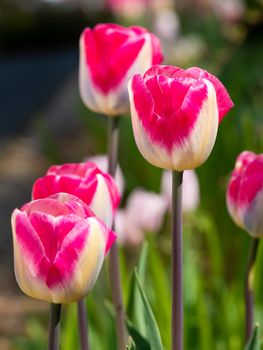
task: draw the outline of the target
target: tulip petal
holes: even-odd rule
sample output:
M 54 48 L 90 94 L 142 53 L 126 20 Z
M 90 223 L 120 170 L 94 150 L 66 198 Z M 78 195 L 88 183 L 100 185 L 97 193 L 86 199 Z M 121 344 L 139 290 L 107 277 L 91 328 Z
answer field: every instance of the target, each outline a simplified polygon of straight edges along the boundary
M 220 123 L 223 118 L 229 111 L 234 105 L 226 89 L 223 84 L 222 84 L 218 78 L 208 72 L 197 67 L 193 67 L 191 68 L 186 70 L 185 73 L 196 78 L 201 79 L 205 78 L 206 79 L 210 81 L 213 85 L 215 89 L 217 98 L 217 102 L 219 111 L 219 121 Z

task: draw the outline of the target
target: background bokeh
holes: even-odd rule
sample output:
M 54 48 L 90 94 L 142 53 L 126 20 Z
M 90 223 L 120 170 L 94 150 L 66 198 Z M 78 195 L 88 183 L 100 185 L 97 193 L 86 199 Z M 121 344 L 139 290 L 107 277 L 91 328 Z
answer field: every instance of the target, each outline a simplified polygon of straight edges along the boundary
M 157 0 L 139 1 L 67 0 L 63 1 L 17 0 L 0 0 L 0 273 L 0 350 L 23 349 L 39 350 L 45 348 L 48 305 L 31 300 L 20 293 L 16 284 L 13 272 L 10 216 L 13 209 L 30 200 L 31 186 L 36 177 L 41 176 L 50 164 L 77 161 L 106 151 L 106 118 L 92 113 L 83 106 L 78 93 L 78 42 L 81 31 L 86 26 L 93 26 L 97 23 L 113 21 L 125 25 L 139 24 L 148 27 L 161 38 L 166 56 L 166 63 L 182 66 L 199 66 L 218 76 L 227 88 L 236 106 L 221 123 L 215 147 L 208 161 L 197 170 L 200 186 L 200 206 L 196 211 L 184 215 L 185 319 L 186 350 L 241 350 L 243 342 L 243 280 L 250 238 L 233 224 L 226 211 L 225 194 L 228 178 L 237 156 L 244 149 L 259 153 L 263 152 L 263 0 Z M 148 257 L 146 269 L 145 289 L 160 328 L 165 347 L 169 350 L 170 296 L 170 258 L 169 213 L 162 228 L 155 236 L 149 233 L 144 237 L 148 244 Z M 161 171 L 146 163 L 139 153 L 134 143 L 129 115 L 121 119 L 120 162 L 126 184 L 122 206 L 132 190 L 139 186 L 158 193 L 160 188 Z M 106 264 L 95 289 L 88 298 L 88 308 L 92 349 L 117 349 Z M 78 347 L 77 332 L 73 322 L 76 317 L 75 304 L 63 309 L 62 350 L 72 350 Z M 133 269 L 137 262 L 141 246 L 121 248 L 121 263 L 125 300 L 128 304 L 130 281 Z M 263 323 L 263 245 L 259 251 L 255 273 L 256 303 L 256 321 Z

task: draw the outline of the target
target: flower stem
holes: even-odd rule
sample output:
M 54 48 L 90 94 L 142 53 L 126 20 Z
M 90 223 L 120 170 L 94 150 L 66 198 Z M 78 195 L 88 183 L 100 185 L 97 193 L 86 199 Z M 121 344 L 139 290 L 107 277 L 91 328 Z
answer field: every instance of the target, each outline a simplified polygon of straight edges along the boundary
M 125 315 L 123 303 L 123 299 L 121 286 L 120 271 L 118 253 L 118 248 L 116 242 L 112 247 L 109 254 L 109 276 L 111 285 L 112 293 L 112 297 L 116 313 L 116 326 L 118 346 L 118 350 L 125 350 L 127 343 L 127 333 L 125 323 Z M 119 138 L 119 117 L 108 117 L 108 171 L 113 177 L 115 176 L 118 160 Z
M 172 338 L 172 350 L 183 350 L 183 250 L 182 227 L 182 190 L 183 172 L 173 172 L 172 197 L 172 267 Z
M 58 350 L 59 348 L 59 344 L 60 326 L 61 306 L 61 304 L 57 304 L 51 303 L 50 308 L 50 312 L 49 329 L 49 333 L 48 350 Z
M 254 320 L 254 297 L 253 293 L 254 267 L 256 259 L 259 243 L 259 239 L 257 238 L 253 238 L 251 243 L 247 266 L 245 278 L 245 343 L 247 343 L 251 336 L 253 332 Z
M 80 349 L 83 350 L 89 350 L 88 333 L 88 326 L 87 315 L 85 299 L 80 299 L 77 304 L 78 310 L 78 321 L 79 331 L 80 345 Z

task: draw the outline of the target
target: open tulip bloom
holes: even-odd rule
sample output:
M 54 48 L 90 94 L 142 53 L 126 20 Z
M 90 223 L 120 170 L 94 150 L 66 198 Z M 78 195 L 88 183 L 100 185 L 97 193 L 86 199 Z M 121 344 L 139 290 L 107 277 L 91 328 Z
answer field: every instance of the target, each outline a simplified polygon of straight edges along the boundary
M 161 63 L 162 57 L 159 40 L 153 34 L 148 32 L 145 28 L 137 26 L 126 28 L 116 24 L 98 24 L 94 29 L 86 28 L 83 32 L 80 38 L 80 51 L 79 82 L 80 94 L 85 105 L 93 111 L 111 116 L 115 116 L 129 112 L 129 102 L 127 88 L 127 83 L 131 76 L 137 72 L 142 73 L 152 65 Z
M 246 272 L 245 285 L 246 327 L 245 332 L 246 330 L 245 340 L 248 341 L 253 331 L 254 322 L 253 315 L 253 279 L 251 279 L 251 274 L 253 270 L 256 259 L 259 241 L 263 236 L 263 154 L 258 155 L 249 151 L 243 151 L 237 158 L 234 169 L 231 175 L 227 190 L 227 205 L 230 215 L 236 224 L 248 232 L 253 238 L 251 245 Z
M 182 206 L 182 171 L 189 169 L 193 169 L 204 163 L 210 154 L 215 142 L 219 124 L 233 104 L 224 86 L 215 76 L 200 68 L 195 67 L 184 70 L 180 68 L 171 66 L 153 66 L 145 72 L 143 76 L 139 74 L 134 75 L 129 82 L 128 86 L 130 101 L 133 131 L 136 143 L 140 152 L 147 161 L 156 166 L 165 169 L 178 171 L 173 173 L 173 198 L 172 221 L 173 230 L 172 250 L 172 350 L 183 350 L 183 293 L 182 238 L 181 212 Z

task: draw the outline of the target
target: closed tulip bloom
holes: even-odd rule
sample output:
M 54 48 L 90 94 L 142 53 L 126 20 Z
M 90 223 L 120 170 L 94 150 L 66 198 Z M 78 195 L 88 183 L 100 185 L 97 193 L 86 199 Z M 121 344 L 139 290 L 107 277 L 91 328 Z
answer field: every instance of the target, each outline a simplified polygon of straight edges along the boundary
M 80 38 L 80 53 L 79 80 L 80 94 L 83 101 L 86 106 L 93 111 L 111 116 L 115 116 L 129 111 L 129 103 L 127 87 L 127 83 L 133 74 L 138 73 L 142 73 L 154 64 L 158 64 L 162 62 L 162 57 L 159 40 L 152 34 L 142 27 L 136 26 L 127 28 L 114 24 L 98 24 L 94 29 L 86 28 L 83 32 Z
M 135 140 L 140 151 L 146 160 L 155 166 L 166 169 L 181 171 L 198 167 L 207 159 L 214 145 L 219 123 L 233 105 L 231 100 L 223 84 L 214 76 L 204 70 L 195 67 L 185 70 L 171 66 L 153 66 L 142 76 L 137 74 L 129 81 L 129 91 L 133 129 Z
M 34 182 L 32 193 L 32 199 L 36 199 L 45 198 L 56 193 L 63 192 L 71 194 L 78 197 L 86 203 L 96 215 L 101 219 L 109 226 L 111 226 L 115 211 L 118 206 L 120 199 L 119 191 L 113 178 L 108 174 L 103 172 L 93 163 L 88 161 L 83 163 L 70 163 L 62 165 L 55 165 L 50 167 L 45 175 Z
M 99 274 L 105 255 L 117 237 L 106 227 L 103 222 L 96 218 L 84 202 L 78 198 L 68 194 L 60 193 L 44 199 L 36 200 L 24 205 L 21 209 L 15 209 L 12 215 L 12 223 L 15 273 L 18 284 L 24 293 L 34 298 L 54 303 L 67 303 L 76 301 L 86 296 L 93 286 Z
M 227 205 L 229 213 L 236 224 L 247 231 L 253 237 L 263 237 L 263 154 L 256 155 L 254 152 L 244 151 L 238 157 L 236 161 L 235 168 L 231 175 L 230 181 L 228 185 L 227 194 Z

